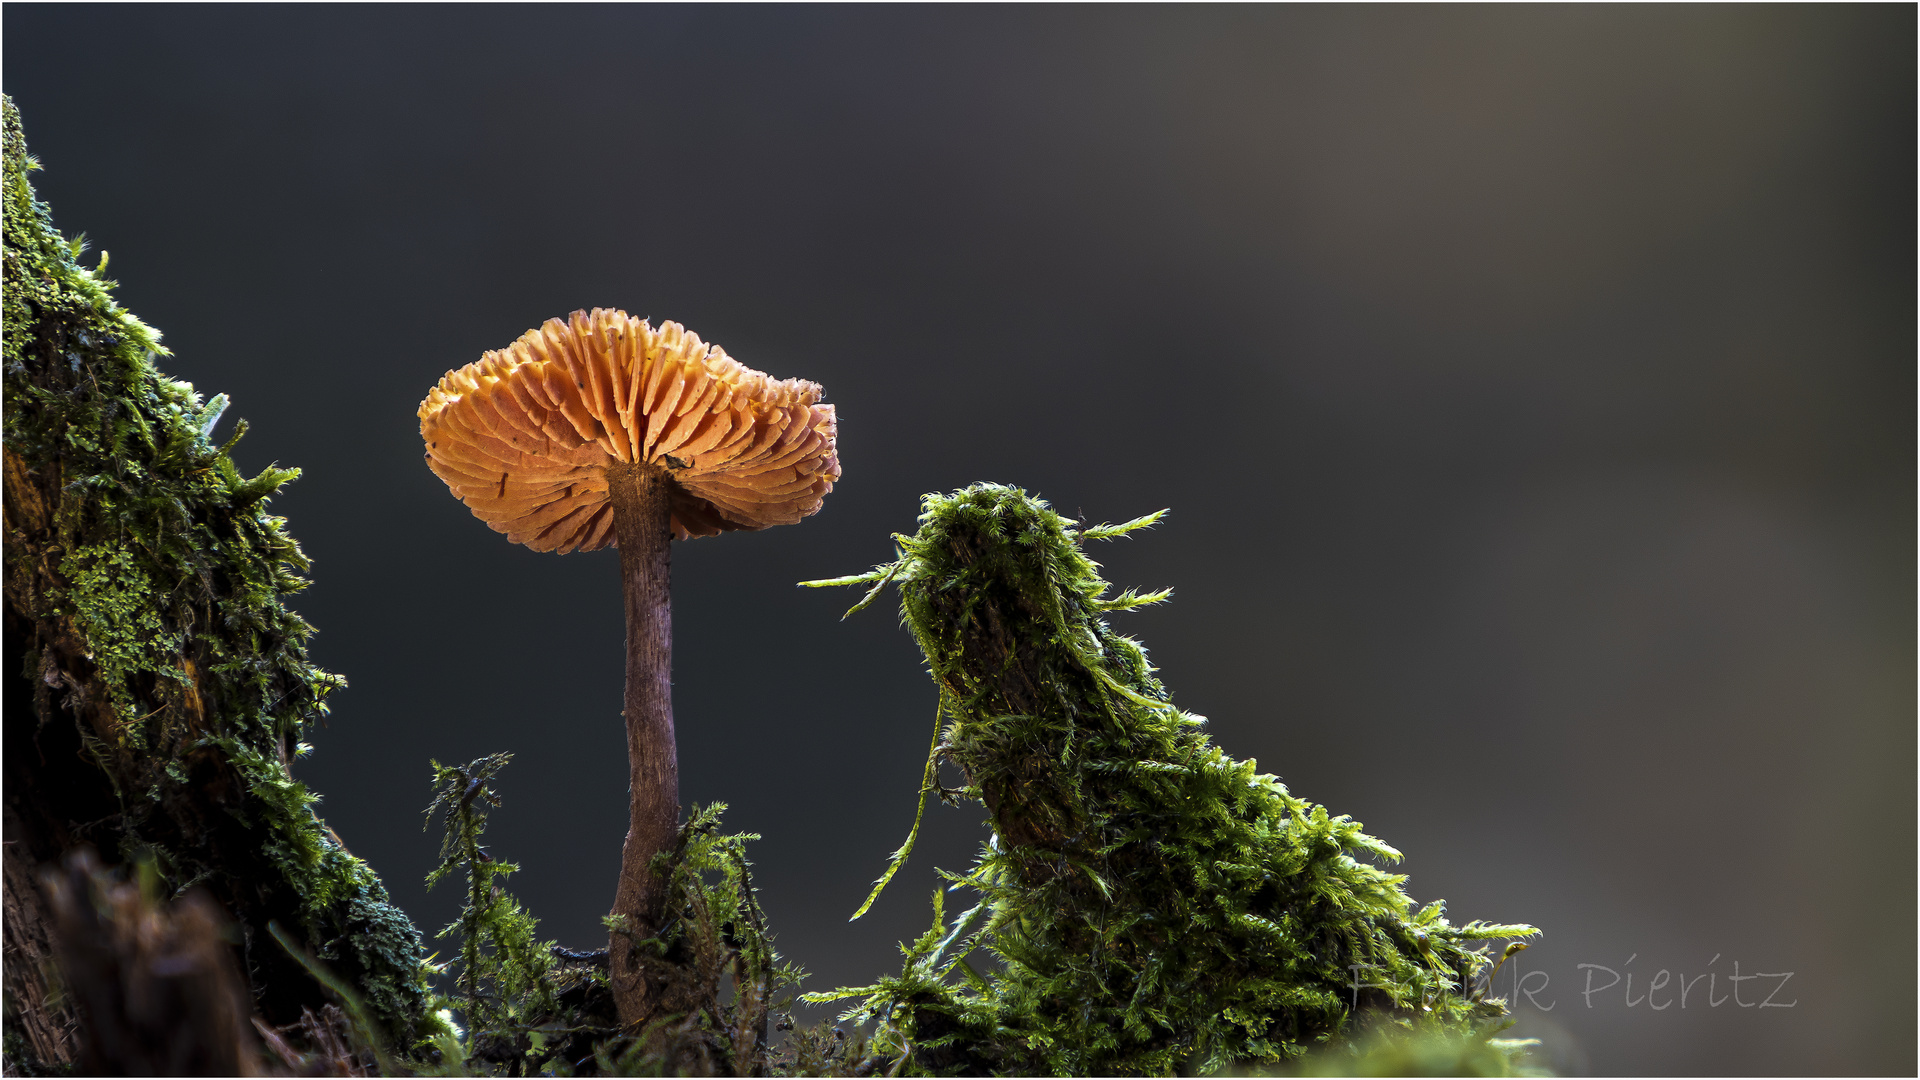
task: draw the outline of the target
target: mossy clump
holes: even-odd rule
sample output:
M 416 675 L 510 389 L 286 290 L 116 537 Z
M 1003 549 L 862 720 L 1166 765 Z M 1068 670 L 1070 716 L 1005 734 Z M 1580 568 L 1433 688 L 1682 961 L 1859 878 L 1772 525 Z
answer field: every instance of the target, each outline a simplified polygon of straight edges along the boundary
M 271 925 L 312 953 L 363 998 L 389 1038 L 406 1046 L 432 1026 L 419 934 L 367 865 L 347 852 L 313 812 L 314 795 L 290 776 L 289 762 L 307 749 L 301 740 L 343 681 L 308 661 L 310 626 L 286 605 L 310 564 L 267 502 L 298 471 L 274 467 L 243 477 L 230 454 L 245 422 L 221 445 L 211 440 L 226 404 L 158 371 L 159 335 L 113 301 L 103 270 L 80 265 L 84 240 L 63 238 L 33 191 L 20 119 L 11 99 L 4 101 L 4 409 L 7 785 L 10 859 L 51 866 L 66 849 L 90 843 L 110 861 L 149 860 L 173 894 L 204 883 L 236 919 L 257 1008 L 271 1023 L 288 1024 L 327 999 L 301 962 L 273 940 Z
M 657 934 L 636 943 L 643 967 L 661 995 L 654 1021 L 638 1029 L 619 1024 L 608 982 L 608 951 L 575 952 L 537 939 L 537 922 L 502 886 L 518 867 L 491 856 L 481 843 L 490 809 L 501 802 L 491 786 L 512 755 L 502 752 L 459 767 L 433 764 L 435 796 L 428 809 L 429 827 L 437 815 L 444 825 L 441 863 L 427 879 L 430 887 L 459 870 L 467 879 L 466 898 L 458 915 L 439 935 L 458 942 L 454 994 L 440 1002 L 460 1016 L 465 1032 L 438 1040 L 439 1060 L 482 1075 L 767 1075 L 772 1067 L 769 1022 L 792 1002 L 790 990 L 804 974 L 779 960 L 753 887 L 745 847 L 757 835 L 719 833 L 723 803 L 694 808 L 669 849 L 656 855 L 648 868 L 665 880 L 664 918 Z
M 1161 515 L 1085 530 L 1019 489 L 984 484 L 926 499 L 916 535 L 896 535 L 899 559 L 867 574 L 811 584 L 874 583 L 862 607 L 889 581 L 899 586 L 902 616 L 928 660 L 943 718 L 921 796 L 937 789 L 937 759 L 958 765 L 966 785 L 941 795 L 979 800 L 988 811 L 992 837 L 973 868 L 954 882 L 982 894 L 979 906 L 947 924 L 937 896 L 934 928 L 911 947 L 902 973 L 816 1000 L 861 996 L 848 1018 L 881 1020 L 873 1045 L 913 1073 L 1112 1075 L 1274 1068 L 1367 1026 L 1410 1026 L 1480 1040 L 1505 1025 L 1505 1005 L 1475 988 L 1490 958 L 1477 942 L 1535 934 L 1532 926 L 1449 923 L 1439 901 L 1418 908 L 1402 888 L 1404 878 L 1371 864 L 1401 856 L 1353 821 L 1293 795 L 1278 779 L 1212 745 L 1197 718 L 1174 706 L 1139 643 L 1112 631 L 1105 614 L 1166 599 L 1167 592 L 1111 596 L 1081 544 L 1152 524 Z M 1000 964 L 976 968 L 966 957 L 985 948 Z

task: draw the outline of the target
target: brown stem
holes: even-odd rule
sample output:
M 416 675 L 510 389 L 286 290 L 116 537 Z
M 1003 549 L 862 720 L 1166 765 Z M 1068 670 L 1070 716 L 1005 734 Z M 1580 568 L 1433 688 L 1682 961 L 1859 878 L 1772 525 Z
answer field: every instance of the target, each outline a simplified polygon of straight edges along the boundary
M 649 1020 L 656 995 L 632 946 L 653 934 L 659 928 L 666 883 L 649 872 L 651 857 L 673 845 L 679 821 L 677 762 L 671 696 L 670 530 L 670 476 L 658 466 L 614 464 L 607 469 L 621 569 L 627 632 L 625 714 L 630 765 L 630 829 L 625 841 L 613 915 L 625 917 L 631 933 L 612 932 L 610 943 L 611 980 L 618 1018 L 624 1026 Z

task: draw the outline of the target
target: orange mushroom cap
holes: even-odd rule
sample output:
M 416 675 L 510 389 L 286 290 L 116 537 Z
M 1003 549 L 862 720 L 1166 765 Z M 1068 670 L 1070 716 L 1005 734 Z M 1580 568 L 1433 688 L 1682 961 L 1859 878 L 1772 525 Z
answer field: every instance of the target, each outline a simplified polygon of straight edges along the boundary
M 820 403 L 822 387 L 804 380 L 777 380 L 746 367 L 673 321 L 656 328 L 621 311 L 597 308 L 554 319 L 474 363 L 446 374 L 418 408 L 428 465 L 482 521 L 536 551 L 597 550 L 616 542 L 606 469 L 616 463 L 647 463 L 666 468 L 673 478 L 671 531 L 680 539 L 794 523 L 816 512 L 840 473 L 835 406 Z

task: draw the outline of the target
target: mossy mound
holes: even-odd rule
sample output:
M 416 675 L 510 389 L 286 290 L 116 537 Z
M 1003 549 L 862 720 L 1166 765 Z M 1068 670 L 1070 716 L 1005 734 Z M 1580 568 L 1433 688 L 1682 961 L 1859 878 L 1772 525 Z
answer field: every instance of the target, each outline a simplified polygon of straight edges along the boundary
M 1438 902 L 1417 908 L 1395 876 L 1364 860 L 1401 857 L 1352 820 L 1294 796 L 1277 779 L 1223 753 L 1200 731 L 1201 721 L 1174 706 L 1137 642 L 1111 631 L 1104 614 L 1165 599 L 1167 593 L 1111 596 L 1080 544 L 1151 524 L 1159 514 L 1120 526 L 1083 529 L 1017 488 L 978 484 L 948 496 L 927 496 L 916 535 L 897 536 L 899 559 L 870 573 L 819 584 L 875 583 L 863 606 L 890 580 L 900 587 L 902 615 L 928 660 L 947 722 L 933 750 L 962 769 L 967 785 L 955 793 L 984 803 L 994 838 L 959 883 L 983 894 L 981 905 L 947 926 L 937 909 L 934 929 L 910 948 L 904 972 L 866 987 L 816 999 L 865 995 L 850 1017 L 883 1019 L 875 1046 L 908 1057 L 911 1070 L 939 1074 L 1162 1074 L 1274 1067 L 1370 1025 L 1480 1038 L 1504 1025 L 1505 1003 L 1480 995 L 1474 984 L 1490 959 L 1480 941 L 1531 935 L 1526 925 L 1450 924 Z M 1001 965 L 982 973 L 964 959 L 974 947 L 989 950 Z M 926 790 L 938 787 L 930 760 Z
M 15 105 L 4 101 L 4 329 L 6 789 L 9 888 L 78 845 L 93 845 L 109 861 L 149 861 L 173 894 L 203 884 L 237 920 L 256 1007 L 271 1023 L 291 1023 L 327 999 L 313 976 L 268 933 L 272 923 L 358 992 L 391 1039 L 408 1046 L 431 1022 L 419 934 L 365 863 L 349 854 L 311 810 L 312 796 L 287 767 L 341 679 L 310 664 L 305 647 L 312 630 L 284 601 L 305 585 L 306 559 L 267 501 L 297 470 L 274 468 L 243 478 L 228 453 L 245 424 L 222 446 L 209 440 L 225 404 L 157 371 L 158 334 L 115 303 L 106 280 L 77 262 L 85 244 L 61 237 L 28 181 L 32 168 Z

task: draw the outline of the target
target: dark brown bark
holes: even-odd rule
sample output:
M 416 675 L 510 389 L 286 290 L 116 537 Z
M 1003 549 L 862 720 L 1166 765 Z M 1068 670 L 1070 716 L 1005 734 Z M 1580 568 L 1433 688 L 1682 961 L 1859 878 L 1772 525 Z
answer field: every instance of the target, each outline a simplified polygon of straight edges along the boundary
M 70 1001 L 50 994 L 53 954 L 49 921 L 38 885 L 28 867 L 31 857 L 8 846 L 4 863 L 4 961 L 0 966 L 4 972 L 6 997 L 34 1062 L 7 1061 L 5 1072 L 17 1076 L 28 1064 L 39 1067 L 69 1065 L 76 1061 L 74 1022 Z
M 12 1076 L 29 1067 L 69 1065 L 77 1059 L 71 1003 L 49 992 L 53 961 L 50 924 L 38 883 L 43 859 L 57 855 L 66 830 L 64 814 L 47 811 L 46 800 L 27 798 L 37 776 L 46 771 L 34 698 L 52 693 L 46 678 L 29 678 L 24 669 L 28 639 L 33 636 L 33 625 L 16 611 L 13 595 L 30 575 L 11 575 L 9 579 L 1 656 L 6 666 L 0 712 L 4 720 L 4 848 L 4 950 L 0 958 L 10 1019 L 17 1023 L 36 1062 L 7 1061 L 5 1071 Z M 51 517 L 46 498 L 20 456 L 9 449 L 4 452 L 5 479 L 0 514 L 11 555 L 27 539 L 45 536 Z M 111 812 L 112 803 L 95 799 L 82 812 L 88 821 Z M 66 782 L 55 786 L 57 793 L 70 796 L 85 788 Z M 56 766 L 69 764 L 56 753 Z
M 630 932 L 613 931 L 610 942 L 610 972 L 617 1013 L 623 1025 L 649 1020 L 658 994 L 633 949 L 634 943 L 652 935 L 658 929 L 666 884 L 648 868 L 653 856 L 673 845 L 679 822 L 677 763 L 671 696 L 670 529 L 672 481 L 666 471 L 653 465 L 613 465 L 607 470 L 620 561 L 627 630 L 625 713 L 630 761 L 630 829 L 626 838 L 613 915 L 624 919 Z

